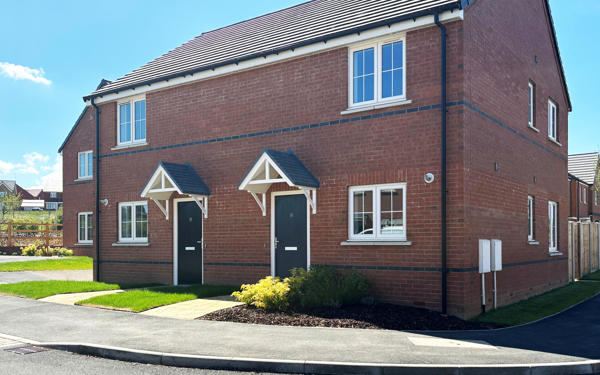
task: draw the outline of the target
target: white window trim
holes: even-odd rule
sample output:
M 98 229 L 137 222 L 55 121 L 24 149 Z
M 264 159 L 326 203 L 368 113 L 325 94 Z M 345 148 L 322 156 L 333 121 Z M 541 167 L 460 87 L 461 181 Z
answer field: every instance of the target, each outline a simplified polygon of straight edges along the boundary
M 587 204 L 587 190 L 585 185 L 581 184 L 580 183 L 581 199 L 582 203 Z
M 78 160 L 77 167 L 78 168 L 77 172 L 78 180 L 90 179 L 93 178 L 93 166 L 91 173 L 89 170 L 89 158 L 92 157 L 92 165 L 93 163 L 93 153 L 92 149 L 87 151 L 83 151 L 78 153 L 77 160 Z M 86 154 L 85 163 L 85 175 L 80 175 L 81 169 L 80 163 L 81 161 L 81 156 L 82 154 Z
M 548 137 L 552 140 L 558 143 L 558 108 L 556 104 L 552 99 L 548 99 Z M 552 108 L 554 108 L 554 118 L 552 115 Z M 551 134 L 554 133 L 554 136 Z
M 594 192 L 594 205 L 597 206 L 598 204 L 598 194 L 595 190 Z
M 146 138 L 135 140 L 135 103 L 146 99 L 145 94 L 122 99 L 117 102 L 117 106 L 116 110 L 117 114 L 117 120 L 116 129 L 117 149 L 121 146 L 131 146 L 129 147 L 147 145 L 147 116 L 145 120 L 146 122 Z M 121 142 L 120 135 L 120 105 L 130 103 L 130 118 L 131 136 L 130 141 Z M 146 114 L 147 112 L 147 106 L 146 108 Z
M 534 226 L 535 222 L 534 220 L 535 212 L 535 206 L 534 199 L 536 199 L 532 196 L 528 196 L 528 211 L 529 215 L 528 220 L 528 241 L 533 242 L 531 241 L 535 241 L 535 230 Z
M 118 244 L 127 243 L 148 243 L 148 237 L 136 237 L 136 231 L 135 207 L 142 205 L 148 206 L 147 201 L 136 201 L 134 202 L 122 202 L 118 204 L 118 226 L 119 224 L 118 233 Z M 123 238 L 122 233 L 122 207 L 127 206 L 132 207 L 132 237 Z M 149 235 L 149 214 L 147 222 L 148 226 L 147 231 L 147 235 Z
M 82 212 L 78 213 L 77 229 L 78 237 L 78 243 L 81 244 L 91 244 L 93 243 L 93 239 L 83 239 L 81 238 L 80 227 L 80 223 L 81 217 L 85 217 L 85 222 L 84 220 L 85 226 L 85 233 L 87 234 L 88 230 L 87 221 L 87 216 L 91 216 L 94 214 L 91 212 Z
M 353 186 L 348 189 L 348 237 L 349 241 L 381 242 L 386 241 L 406 241 L 407 237 L 407 227 L 406 218 L 407 204 L 406 200 L 407 192 L 407 183 L 395 183 L 393 184 L 367 185 L 361 186 Z M 381 202 L 380 191 L 384 189 L 402 189 L 403 195 L 403 233 L 396 235 L 385 235 L 379 234 L 379 229 L 381 217 Z M 356 191 L 373 191 L 373 234 L 369 235 L 354 235 L 354 204 L 353 193 Z
M 400 33 L 381 39 L 374 40 L 350 46 L 348 50 L 348 110 L 343 112 L 348 112 L 354 109 L 365 107 L 373 107 L 374 105 L 381 104 L 399 102 L 400 105 L 407 100 L 406 70 L 406 33 Z M 382 71 L 380 62 L 382 61 L 382 49 L 383 45 L 396 42 L 402 42 L 403 50 L 403 95 L 389 97 L 384 99 L 380 89 L 382 86 Z M 353 65 L 354 61 L 353 56 L 354 52 L 370 48 L 375 48 L 374 55 L 374 72 L 375 76 L 374 83 L 374 99 L 370 101 L 365 101 L 357 103 L 353 103 Z
M 535 124 L 535 85 L 532 81 L 528 81 L 528 113 L 529 111 L 528 118 L 528 126 L 535 130 L 537 130 Z M 531 96 L 529 98 L 529 96 L 530 91 L 531 92 Z
M 558 244 L 556 243 L 558 240 L 558 236 L 557 232 L 558 228 L 558 218 L 554 217 L 558 214 L 558 204 L 553 201 L 548 201 L 548 211 L 549 245 L 549 252 L 554 253 L 558 252 Z M 553 221 L 556 225 L 554 228 Z

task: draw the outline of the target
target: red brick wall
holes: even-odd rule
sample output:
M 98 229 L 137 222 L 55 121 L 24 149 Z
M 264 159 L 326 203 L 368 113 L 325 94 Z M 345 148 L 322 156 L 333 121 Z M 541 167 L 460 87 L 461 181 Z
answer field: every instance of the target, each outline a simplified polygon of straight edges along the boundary
M 94 180 L 78 181 L 78 153 L 84 151 L 95 150 L 95 111 L 92 107 L 88 107 L 84 115 L 62 151 L 63 159 L 63 246 L 73 249 L 76 255 L 80 255 L 93 256 L 95 253 L 92 245 L 78 245 L 78 212 L 95 212 L 94 195 L 95 187 Z
M 497 238 L 503 240 L 504 270 L 498 273 L 498 299 L 500 306 L 567 283 L 567 219 L 569 211 L 569 195 L 567 182 L 568 106 L 561 84 L 557 62 L 550 37 L 550 28 L 542 0 L 509 0 L 503 1 L 479 0 L 465 10 L 464 29 L 465 47 L 465 100 L 500 122 L 502 126 L 471 109 L 465 109 L 465 189 L 466 231 L 465 248 L 469 255 L 465 259 L 475 268 L 478 263 L 478 238 Z M 479 275 L 474 272 L 464 275 L 464 304 L 467 316 L 476 312 L 481 303 L 481 284 Z M 548 250 L 548 199 L 559 203 L 559 249 L 565 256 L 551 257 Z M 547 102 L 549 97 L 557 102 L 559 110 L 559 145 L 550 141 L 547 135 Z M 535 196 L 535 234 L 539 245 L 527 244 L 527 195 Z M 528 128 L 528 80 L 532 80 L 536 83 L 535 123 L 540 132 Z M 491 277 L 488 277 L 487 292 L 489 306 L 492 298 Z M 531 264 L 518 264 L 524 262 L 540 262 Z

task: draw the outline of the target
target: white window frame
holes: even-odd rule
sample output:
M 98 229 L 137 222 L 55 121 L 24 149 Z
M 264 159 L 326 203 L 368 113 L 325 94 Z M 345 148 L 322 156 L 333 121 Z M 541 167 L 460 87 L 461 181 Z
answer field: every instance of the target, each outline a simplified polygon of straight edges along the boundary
M 534 219 L 535 215 L 535 198 L 532 196 L 528 196 L 528 241 L 534 241 L 535 239 L 535 227 L 534 229 L 535 221 Z
M 406 241 L 407 226 L 406 219 L 407 203 L 406 199 L 407 195 L 407 183 L 395 183 L 393 184 L 367 185 L 361 186 L 353 186 L 348 189 L 348 239 L 352 241 Z M 385 235 L 379 233 L 381 217 L 381 201 L 380 192 L 387 189 L 402 189 L 403 195 L 403 208 L 402 212 L 403 218 L 403 233 L 399 234 Z M 373 234 L 354 235 L 354 203 L 353 194 L 358 191 L 372 191 L 373 197 Z
M 118 204 L 118 241 L 121 243 L 148 243 L 149 227 L 149 214 L 147 220 L 147 237 L 136 237 L 136 231 L 135 208 L 137 206 L 145 206 L 148 213 L 148 201 L 137 201 L 135 202 L 122 202 Z M 122 237 L 122 207 L 126 206 L 132 207 L 132 220 L 131 218 L 132 226 L 132 237 Z
M 81 224 L 81 220 L 82 216 L 84 219 L 85 229 L 85 233 L 87 237 L 88 229 L 88 216 L 92 216 L 94 214 L 91 212 L 81 212 L 79 213 L 78 214 L 77 229 L 78 237 L 78 243 L 83 244 L 91 244 L 93 243 L 93 239 L 88 238 L 82 239 L 81 236 L 80 230 Z
M 594 191 L 594 205 L 597 206 L 598 204 L 598 195 L 597 191 Z
M 57 197 L 57 193 L 55 192 L 51 192 L 49 193 L 50 197 L 51 198 L 55 198 Z
M 558 232 L 557 234 L 558 228 L 558 217 L 557 219 L 558 211 L 558 206 L 557 202 L 552 201 L 548 201 L 548 220 L 549 226 L 548 224 L 549 232 L 549 252 L 558 252 Z
M 558 108 L 556 103 L 552 99 L 548 99 L 548 137 L 554 141 L 558 142 Z M 554 109 L 554 111 L 551 110 Z
M 348 108 L 358 108 L 373 105 L 406 100 L 407 95 L 406 90 L 406 35 L 403 33 L 394 35 L 395 36 L 354 45 L 348 49 L 348 59 L 349 63 L 348 67 Z M 386 98 L 383 98 L 381 90 L 382 84 L 382 69 L 381 65 L 382 57 L 382 46 L 390 43 L 402 42 L 403 50 L 402 54 L 403 58 L 403 63 L 402 67 L 403 73 L 403 94 Z M 354 52 L 367 49 L 374 48 L 374 72 L 375 76 L 374 85 L 374 99 L 370 101 L 365 101 L 357 103 L 353 103 L 353 94 L 354 90 L 353 83 L 354 60 L 353 56 Z
M 140 144 L 145 144 L 147 137 L 147 115 L 145 118 L 145 124 L 146 128 L 145 133 L 145 138 L 136 140 L 135 137 L 135 102 L 146 101 L 146 95 L 136 95 L 138 96 L 129 97 L 118 101 L 116 110 L 117 114 L 116 132 L 117 146 L 133 145 Z M 121 141 L 120 136 L 121 135 L 120 130 L 120 106 L 124 104 L 130 104 L 130 122 L 131 132 L 129 141 Z M 147 101 L 146 103 L 146 115 L 147 113 Z
M 581 184 L 580 183 L 581 201 L 582 203 L 587 204 L 587 189 L 585 185 Z
M 535 85 L 532 81 L 528 81 L 528 110 L 529 114 L 528 119 L 528 123 L 529 127 L 535 129 Z
M 78 169 L 77 173 L 78 179 L 89 179 L 93 178 L 93 151 L 91 150 L 87 150 L 89 151 L 85 151 L 79 152 L 77 157 L 78 161 L 77 165 Z M 81 155 L 85 153 L 85 175 L 80 175 L 81 169 Z M 89 159 L 92 158 L 92 171 L 89 170 Z
M 58 208 L 58 202 L 46 202 L 46 209 L 49 210 L 57 210 Z

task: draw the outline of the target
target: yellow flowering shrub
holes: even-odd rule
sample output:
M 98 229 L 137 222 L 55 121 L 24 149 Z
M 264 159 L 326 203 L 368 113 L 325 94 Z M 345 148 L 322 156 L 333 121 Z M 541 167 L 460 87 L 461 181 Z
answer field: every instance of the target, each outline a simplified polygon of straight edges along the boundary
M 285 310 L 289 307 L 288 294 L 290 288 L 288 284 L 287 279 L 282 281 L 280 278 L 269 276 L 254 284 L 245 284 L 241 286 L 241 290 L 231 294 L 239 301 L 243 303 L 268 310 Z

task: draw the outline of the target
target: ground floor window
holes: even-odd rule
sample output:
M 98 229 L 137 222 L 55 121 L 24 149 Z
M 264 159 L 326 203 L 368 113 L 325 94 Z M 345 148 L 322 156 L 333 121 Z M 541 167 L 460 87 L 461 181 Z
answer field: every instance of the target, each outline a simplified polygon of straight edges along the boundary
M 533 196 L 528 196 L 528 240 L 530 241 L 534 241 L 535 236 L 534 235 L 534 229 L 535 205 L 535 201 Z
M 349 238 L 355 240 L 406 240 L 406 184 L 405 183 L 395 184 L 364 186 L 351 187 L 349 190 Z
M 558 203 L 549 200 L 548 206 L 549 224 L 549 252 L 557 252 L 558 250 L 557 246 L 558 234 L 558 223 L 557 219 L 558 215 Z
M 147 202 L 127 202 L 119 204 L 119 242 L 147 242 L 148 238 L 148 213 Z
M 54 210 L 58 209 L 58 202 L 46 202 L 46 209 L 50 210 Z
M 78 243 L 92 243 L 92 232 L 93 228 L 92 221 L 92 212 L 84 212 L 78 214 Z

